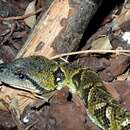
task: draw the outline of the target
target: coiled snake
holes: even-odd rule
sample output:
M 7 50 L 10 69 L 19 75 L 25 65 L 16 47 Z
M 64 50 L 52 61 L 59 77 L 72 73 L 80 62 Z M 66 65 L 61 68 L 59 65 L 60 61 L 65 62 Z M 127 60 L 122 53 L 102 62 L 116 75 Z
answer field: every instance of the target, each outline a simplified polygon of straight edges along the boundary
M 0 81 L 9 85 L 15 88 L 17 88 L 37 93 L 38 94 L 43 94 L 47 92 L 62 88 L 62 87 L 67 86 L 72 93 L 75 93 L 79 95 L 85 102 L 86 108 L 88 115 L 92 121 L 94 123 L 103 130 L 130 130 L 130 112 L 128 112 L 113 98 L 111 96 L 106 90 L 103 84 L 103 83 L 96 73 L 86 68 L 82 68 L 80 65 L 73 63 L 60 63 L 55 61 L 49 60 L 43 57 L 39 56 L 34 56 L 30 57 L 18 59 L 11 63 L 5 64 L 6 63 L 0 64 Z

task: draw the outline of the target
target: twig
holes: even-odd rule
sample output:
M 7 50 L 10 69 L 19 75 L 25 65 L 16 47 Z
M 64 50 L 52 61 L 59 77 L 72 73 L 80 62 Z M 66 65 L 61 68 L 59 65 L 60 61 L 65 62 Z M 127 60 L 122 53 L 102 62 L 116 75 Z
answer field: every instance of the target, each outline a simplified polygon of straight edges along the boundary
M 124 53 L 122 54 L 126 53 L 130 53 L 130 50 L 83 50 L 85 51 L 81 51 L 66 53 L 60 54 L 52 57 L 49 59 L 54 59 L 59 58 L 65 56 L 67 56 L 79 54 L 93 53 L 110 53 L 119 54 Z
M 1 21 L 6 20 L 6 21 L 9 20 L 18 20 L 25 19 L 40 12 L 42 11 L 42 8 L 39 9 L 33 12 L 29 13 L 25 15 L 20 16 L 8 17 L 0 17 L 0 19 Z

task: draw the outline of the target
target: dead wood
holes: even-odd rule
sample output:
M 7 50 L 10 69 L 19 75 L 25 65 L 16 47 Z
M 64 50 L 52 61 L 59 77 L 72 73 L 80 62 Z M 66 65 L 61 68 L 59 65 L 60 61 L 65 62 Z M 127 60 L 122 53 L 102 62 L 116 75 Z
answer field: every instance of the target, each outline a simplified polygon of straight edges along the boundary
M 75 0 L 54 0 L 50 7 L 45 14 L 43 14 L 40 20 L 34 29 L 26 42 L 24 46 L 19 53 L 16 58 L 22 57 L 26 57 L 32 55 L 41 55 L 49 58 L 57 54 L 65 52 L 69 52 L 76 49 L 79 45 L 81 39 L 86 28 L 92 17 L 95 13 L 100 5 L 102 1 L 102 0 Z

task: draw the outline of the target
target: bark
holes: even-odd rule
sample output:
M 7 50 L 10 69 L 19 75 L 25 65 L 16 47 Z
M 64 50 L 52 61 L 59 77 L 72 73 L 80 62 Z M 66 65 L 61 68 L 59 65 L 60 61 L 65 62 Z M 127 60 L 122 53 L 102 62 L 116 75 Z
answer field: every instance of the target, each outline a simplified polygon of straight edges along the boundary
M 79 45 L 81 39 L 86 28 L 92 17 L 95 13 L 102 2 L 104 0 L 54 0 L 50 7 L 45 14 L 43 14 L 39 22 L 35 27 L 25 44 L 25 45 L 21 50 L 17 56 L 17 58 L 20 57 L 24 56 L 24 57 L 32 55 L 41 55 L 46 57 L 49 58 L 57 54 L 65 52 L 69 52 L 75 50 Z
M 57 52 L 63 53 L 66 52 L 70 52 L 76 50 L 79 46 L 79 44 L 83 35 L 84 32 L 88 24 L 91 20 L 91 19 L 96 12 L 102 2 L 102 0 L 85 0 L 79 1 L 81 0 L 74 0 L 72 1 L 70 0 L 71 14 L 66 21 L 66 24 L 64 28 L 60 34 L 60 35 L 57 36 L 54 42 L 54 45 L 53 45 Z

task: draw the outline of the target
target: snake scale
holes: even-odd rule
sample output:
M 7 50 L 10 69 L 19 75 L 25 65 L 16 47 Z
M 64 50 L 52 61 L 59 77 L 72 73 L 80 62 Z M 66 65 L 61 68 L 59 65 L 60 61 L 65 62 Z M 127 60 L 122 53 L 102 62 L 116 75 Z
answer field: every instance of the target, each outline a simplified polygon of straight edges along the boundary
M 0 64 L 0 80 L 1 82 L 13 87 L 16 88 L 32 92 L 40 95 L 63 87 L 68 87 L 71 92 L 74 93 L 78 94 L 85 102 L 87 112 L 89 117 L 95 125 L 96 125 L 103 130 L 130 130 L 130 112 L 126 111 L 126 109 L 121 106 L 107 91 L 104 86 L 103 83 L 99 77 L 96 73 L 87 68 L 82 68 L 79 64 L 73 63 L 61 63 L 54 60 L 49 60 L 44 57 L 40 56 L 32 56 L 30 57 L 17 59 L 11 63 L 5 64 L 7 63 Z

